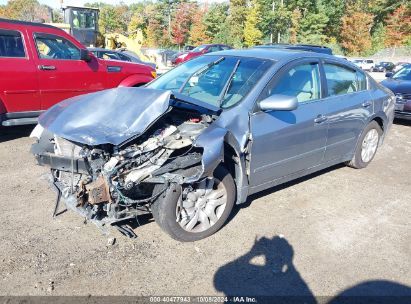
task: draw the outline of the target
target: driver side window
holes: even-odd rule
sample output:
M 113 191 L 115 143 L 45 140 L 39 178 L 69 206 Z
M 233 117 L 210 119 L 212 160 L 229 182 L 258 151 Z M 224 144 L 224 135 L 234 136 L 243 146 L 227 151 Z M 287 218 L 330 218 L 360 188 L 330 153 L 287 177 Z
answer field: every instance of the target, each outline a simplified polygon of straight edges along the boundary
M 35 38 L 37 50 L 40 58 L 43 59 L 52 59 L 73 60 L 80 60 L 80 50 L 75 46 L 71 42 L 64 38 L 51 36 L 52 37 L 37 37 Z
M 293 67 L 286 72 L 281 74 L 279 79 L 268 86 L 265 96 L 278 95 L 276 94 L 296 97 L 299 103 L 307 102 L 307 101 L 320 99 L 321 94 L 320 77 L 319 68 L 318 63 L 307 63 L 299 65 Z

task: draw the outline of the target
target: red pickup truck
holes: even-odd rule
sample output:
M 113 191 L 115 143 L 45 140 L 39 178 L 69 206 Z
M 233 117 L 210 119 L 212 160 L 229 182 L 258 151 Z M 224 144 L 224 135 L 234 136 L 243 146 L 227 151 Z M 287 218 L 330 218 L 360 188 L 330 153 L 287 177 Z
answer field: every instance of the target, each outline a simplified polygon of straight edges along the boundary
M 152 67 L 141 64 L 110 60 L 102 60 L 97 58 L 71 36 L 61 29 L 46 24 L 0 19 L 0 125 L 9 126 L 36 123 L 38 117 L 44 110 L 65 99 L 77 95 L 120 86 L 139 86 L 149 82 L 156 76 L 156 71 Z

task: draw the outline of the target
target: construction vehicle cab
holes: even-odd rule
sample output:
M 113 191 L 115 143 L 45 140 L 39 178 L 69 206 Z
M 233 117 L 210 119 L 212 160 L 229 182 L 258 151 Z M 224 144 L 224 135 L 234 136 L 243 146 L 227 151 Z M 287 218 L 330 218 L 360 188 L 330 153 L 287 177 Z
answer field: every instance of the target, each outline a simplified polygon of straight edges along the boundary
M 61 8 L 63 9 L 64 23 L 69 24 L 70 34 L 75 37 L 78 41 L 84 45 L 89 46 L 96 46 L 97 42 L 98 30 L 98 19 L 99 9 L 93 8 L 81 7 L 68 6 Z

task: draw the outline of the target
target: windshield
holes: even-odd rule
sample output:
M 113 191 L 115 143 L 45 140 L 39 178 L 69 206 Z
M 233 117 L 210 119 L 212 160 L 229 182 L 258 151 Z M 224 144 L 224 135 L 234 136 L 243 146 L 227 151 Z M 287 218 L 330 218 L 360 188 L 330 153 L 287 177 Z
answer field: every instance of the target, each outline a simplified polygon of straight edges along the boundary
M 93 11 L 81 11 L 73 10 L 73 26 L 74 28 L 83 29 L 95 29 L 96 25 L 96 13 Z
M 250 91 L 273 63 L 274 61 L 255 58 L 220 56 L 201 56 L 176 67 L 172 70 L 150 83 L 147 87 L 157 89 L 169 90 L 180 93 L 208 104 L 222 108 L 227 108 L 239 103 Z
M 411 80 L 411 65 L 403 68 L 393 75 L 392 79 L 403 80 Z

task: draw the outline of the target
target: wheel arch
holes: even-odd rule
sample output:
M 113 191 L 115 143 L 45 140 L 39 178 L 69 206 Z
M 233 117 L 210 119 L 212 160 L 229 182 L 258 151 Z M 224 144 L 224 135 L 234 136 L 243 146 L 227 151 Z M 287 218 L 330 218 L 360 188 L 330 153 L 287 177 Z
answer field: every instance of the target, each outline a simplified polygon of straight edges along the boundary
M 236 204 L 240 204 L 245 202 L 247 198 L 248 190 L 248 178 L 246 162 L 246 154 L 242 152 L 237 143 L 229 132 L 227 134 L 224 141 L 224 149 L 223 164 L 232 176 L 233 177 L 237 193 L 236 198 Z

